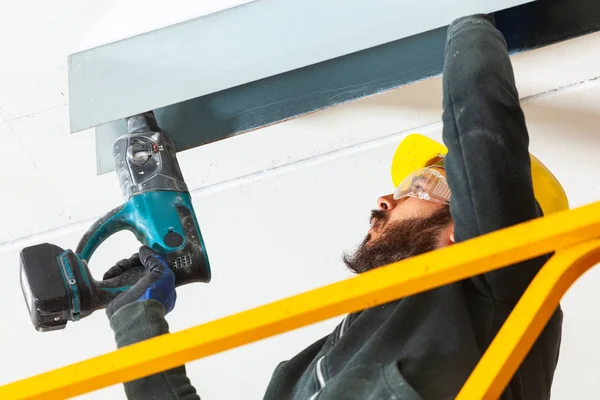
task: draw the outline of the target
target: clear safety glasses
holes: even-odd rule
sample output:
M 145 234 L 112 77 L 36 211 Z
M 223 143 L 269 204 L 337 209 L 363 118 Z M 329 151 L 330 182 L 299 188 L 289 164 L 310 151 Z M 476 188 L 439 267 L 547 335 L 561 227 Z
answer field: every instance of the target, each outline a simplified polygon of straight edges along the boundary
M 438 171 L 428 168 L 422 168 L 407 176 L 394 191 L 393 198 L 397 200 L 406 197 L 411 197 L 449 205 L 451 194 L 450 189 L 444 176 Z

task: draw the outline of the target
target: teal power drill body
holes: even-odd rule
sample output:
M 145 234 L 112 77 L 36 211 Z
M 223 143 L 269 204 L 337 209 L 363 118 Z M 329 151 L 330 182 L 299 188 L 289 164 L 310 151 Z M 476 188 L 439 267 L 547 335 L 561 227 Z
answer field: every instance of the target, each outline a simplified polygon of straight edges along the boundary
M 25 248 L 21 252 L 21 285 L 34 326 L 39 332 L 65 328 L 67 321 L 77 321 L 106 306 L 120 293 L 135 284 L 144 274 L 143 267 L 134 268 L 113 279 L 102 281 L 94 280 L 88 268 L 88 263 L 94 252 L 102 242 L 115 233 L 124 230 L 133 232 L 138 241 L 148 246 L 163 257 L 174 272 L 177 286 L 195 282 L 210 282 L 211 275 L 208 257 L 189 193 L 175 155 L 176 151 L 171 141 L 157 126 L 152 112 L 127 118 L 128 134 L 122 136 L 113 144 L 113 153 L 116 171 L 125 202 L 102 217 L 84 234 L 75 252 L 47 243 Z

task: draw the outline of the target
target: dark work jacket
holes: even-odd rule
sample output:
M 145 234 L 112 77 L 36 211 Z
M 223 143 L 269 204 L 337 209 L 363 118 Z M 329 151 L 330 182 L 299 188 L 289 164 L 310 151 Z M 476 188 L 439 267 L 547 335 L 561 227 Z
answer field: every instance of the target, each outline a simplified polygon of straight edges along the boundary
M 524 291 L 549 255 L 548 255 L 349 315 L 332 333 L 311 345 L 293 358 L 277 366 L 264 396 L 264 400 L 437 400 L 454 398 Z M 452 190 L 451 211 L 455 224 L 455 240 L 459 242 L 541 216 L 541 212 L 533 194 L 528 148 L 529 139 L 504 38 L 494 27 L 493 18 L 478 15 L 455 20 L 448 29 L 443 80 L 443 139 L 449 151 L 445 161 L 448 182 Z M 559 307 L 502 395 L 503 399 L 543 400 L 549 398 L 561 340 L 562 313 Z M 154 300 L 126 305 L 113 316 L 111 323 L 119 347 L 169 332 L 162 305 Z M 185 374 L 185 367 L 179 368 L 124 384 L 129 399 L 194 400 L 200 399 Z

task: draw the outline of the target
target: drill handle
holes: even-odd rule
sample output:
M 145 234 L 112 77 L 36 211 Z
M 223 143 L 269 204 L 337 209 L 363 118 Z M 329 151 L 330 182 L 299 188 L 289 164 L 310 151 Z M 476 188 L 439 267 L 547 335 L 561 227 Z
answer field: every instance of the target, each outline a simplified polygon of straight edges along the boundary
M 94 282 L 94 298 L 96 302 L 93 308 L 98 309 L 104 308 L 116 297 L 121 293 L 127 290 L 137 283 L 146 273 L 144 266 L 136 266 L 111 279 Z
M 93 254 L 100 244 L 113 234 L 124 229 L 130 229 L 124 210 L 124 205 L 120 205 L 107 213 L 95 222 L 82 237 L 77 247 L 76 252 L 82 259 L 88 262 Z

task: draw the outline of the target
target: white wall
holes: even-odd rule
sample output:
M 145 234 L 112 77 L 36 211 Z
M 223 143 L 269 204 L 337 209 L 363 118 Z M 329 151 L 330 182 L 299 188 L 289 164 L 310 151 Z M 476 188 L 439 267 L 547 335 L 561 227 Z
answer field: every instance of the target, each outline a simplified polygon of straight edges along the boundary
M 389 163 L 396 145 L 406 133 L 417 131 L 440 139 L 441 81 L 437 78 L 182 153 L 178 157 L 193 195 L 194 203 L 213 265 L 214 277 L 210 284 L 180 288 L 177 307 L 168 319 L 175 331 L 348 277 L 339 255 L 359 243 L 367 229 L 367 216 L 379 195 L 390 191 Z M 36 9 L 31 2 L 11 2 L 11 12 L 0 12 L 0 134 L 5 162 L 0 177 L 3 194 L 0 203 L 0 261 L 4 264 L 0 302 L 5 305 L 4 323 L 0 333 L 0 383 L 6 383 L 115 349 L 103 312 L 54 333 L 36 333 L 30 323 L 18 283 L 18 252 L 26 246 L 46 241 L 72 248 L 93 220 L 122 201 L 114 175 L 95 176 L 93 133 L 68 134 L 66 67 L 67 45 L 85 21 L 74 22 L 92 3 L 63 0 Z M 512 58 L 531 134 L 531 148 L 561 179 L 574 207 L 600 200 L 600 165 L 598 161 L 600 114 L 600 71 L 589 55 L 600 45 L 598 33 Z M 260 398 L 277 362 L 291 356 L 332 329 L 338 318 L 188 364 L 188 372 L 204 400 L 219 399 Z M 564 342 L 554 390 L 554 399 L 589 398 L 600 390 L 600 349 L 595 346 L 600 329 L 596 311 L 600 270 L 592 270 L 571 289 L 563 303 L 565 310 Z M 93 259 L 91 268 L 98 276 L 117 259 L 136 251 L 138 244 L 124 232 L 105 242 Z M 91 399 L 124 398 L 120 385 L 81 397 Z

